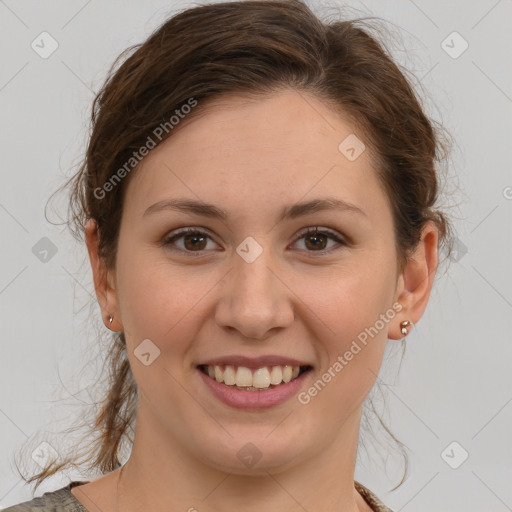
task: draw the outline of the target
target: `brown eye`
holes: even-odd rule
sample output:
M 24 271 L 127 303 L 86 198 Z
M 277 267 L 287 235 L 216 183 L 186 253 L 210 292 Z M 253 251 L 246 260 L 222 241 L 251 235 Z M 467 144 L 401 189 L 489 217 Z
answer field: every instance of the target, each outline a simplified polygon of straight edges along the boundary
M 205 232 L 195 229 L 187 228 L 166 239 L 163 243 L 164 246 L 170 246 L 175 245 L 176 241 L 183 239 L 183 245 L 177 249 L 187 252 L 202 252 L 206 249 L 208 241 L 211 237 Z
M 324 234 L 320 233 L 309 234 L 305 235 L 305 239 L 306 247 L 314 249 L 325 249 L 329 237 Z
M 307 252 L 319 252 L 328 251 L 330 250 L 325 248 L 327 247 L 329 240 L 334 241 L 342 245 L 346 245 L 345 240 L 336 234 L 330 231 L 326 231 L 318 230 L 318 228 L 309 228 L 306 232 L 302 234 L 298 240 L 304 239 L 304 243 Z
M 201 234 L 196 233 L 192 234 L 187 234 L 183 236 L 184 244 L 187 250 L 202 249 L 206 248 L 206 239 L 207 237 Z

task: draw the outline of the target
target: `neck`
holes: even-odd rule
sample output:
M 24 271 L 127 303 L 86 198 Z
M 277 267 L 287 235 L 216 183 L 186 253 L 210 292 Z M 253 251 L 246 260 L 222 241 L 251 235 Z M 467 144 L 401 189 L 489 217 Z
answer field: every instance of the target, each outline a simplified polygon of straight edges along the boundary
M 354 473 L 361 412 L 359 408 L 347 420 L 327 450 L 288 464 L 271 466 L 262 464 L 254 467 L 249 474 L 236 474 L 236 470 L 222 469 L 206 463 L 189 452 L 160 425 L 147 411 L 139 410 L 136 433 L 130 458 L 123 468 L 122 477 L 119 481 L 118 511 L 140 512 L 150 509 L 155 512 L 183 511 L 216 512 L 241 509 L 245 512 L 260 512 L 263 506 L 266 512 L 294 512 L 298 510 L 317 511 L 356 512 L 370 510 L 354 488 Z

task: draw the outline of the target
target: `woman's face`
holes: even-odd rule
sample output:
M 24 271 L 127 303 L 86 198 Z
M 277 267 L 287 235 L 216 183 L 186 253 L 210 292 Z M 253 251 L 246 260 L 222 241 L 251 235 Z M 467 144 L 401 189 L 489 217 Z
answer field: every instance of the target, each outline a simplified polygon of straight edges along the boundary
M 371 165 L 369 151 L 357 145 L 353 127 L 318 99 L 290 90 L 259 100 L 234 96 L 220 101 L 182 127 L 144 159 L 127 186 L 109 309 L 126 335 L 129 358 L 139 391 L 137 427 L 159 441 L 163 438 L 180 452 L 219 469 L 244 474 L 258 458 L 256 469 L 284 468 L 340 446 L 345 426 L 357 424 L 362 403 L 376 380 L 388 336 L 398 338 L 398 324 L 407 318 L 398 305 L 404 282 L 398 271 L 392 215 L 387 197 Z M 308 368 L 295 379 L 265 390 L 269 383 L 296 377 L 295 365 Z M 233 379 L 243 387 L 252 385 L 258 391 L 234 388 Z M 297 207 L 315 201 L 320 201 L 320 207 Z M 322 207 L 326 200 L 339 202 L 339 206 Z M 185 202 L 209 204 L 185 208 Z M 200 233 L 179 234 L 185 227 Z

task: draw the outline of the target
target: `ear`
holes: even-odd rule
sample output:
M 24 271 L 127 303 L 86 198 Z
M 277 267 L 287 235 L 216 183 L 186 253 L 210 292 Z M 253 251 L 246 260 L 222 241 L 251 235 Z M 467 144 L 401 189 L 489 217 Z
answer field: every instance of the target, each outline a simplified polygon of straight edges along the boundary
M 119 309 L 117 296 L 113 274 L 107 267 L 103 258 L 101 258 L 98 252 L 99 233 L 97 224 L 94 219 L 89 219 L 86 225 L 86 243 L 92 270 L 96 294 L 102 313 L 103 322 L 107 328 L 115 332 L 122 331 L 123 327 Z M 114 317 L 112 323 L 108 322 L 110 316 Z
M 438 230 L 434 223 L 429 220 L 422 229 L 420 240 L 416 248 L 409 258 L 398 280 L 395 301 L 402 305 L 402 309 L 396 317 L 396 321 L 389 330 L 388 337 L 397 340 L 403 338 L 400 327 L 401 322 L 408 320 L 414 325 L 419 321 L 425 310 L 428 303 L 438 264 Z

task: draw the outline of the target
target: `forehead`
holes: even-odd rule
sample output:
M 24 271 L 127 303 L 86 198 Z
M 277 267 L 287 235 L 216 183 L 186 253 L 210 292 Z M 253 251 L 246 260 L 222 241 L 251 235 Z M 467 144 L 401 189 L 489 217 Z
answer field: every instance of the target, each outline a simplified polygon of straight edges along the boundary
M 185 118 L 177 131 L 149 153 L 141 163 L 133 176 L 127 192 L 127 203 L 140 214 L 150 203 L 176 196 L 184 196 L 241 208 L 272 208 L 300 200 L 339 192 L 338 196 L 363 207 L 379 201 L 374 195 L 380 195 L 380 206 L 384 205 L 386 199 L 373 167 L 369 149 L 362 151 L 364 136 L 356 132 L 352 123 L 337 113 L 326 103 L 303 92 L 283 91 L 264 97 L 232 96 L 212 100 L 196 115 L 189 120 Z M 347 158 L 347 139 L 352 147 L 358 140 L 362 146 L 355 147 L 357 159 Z

